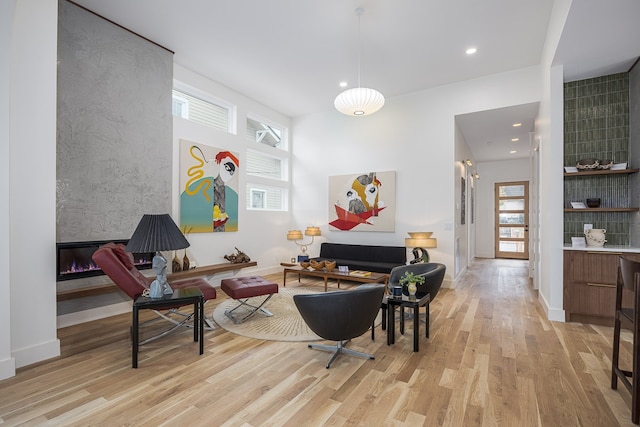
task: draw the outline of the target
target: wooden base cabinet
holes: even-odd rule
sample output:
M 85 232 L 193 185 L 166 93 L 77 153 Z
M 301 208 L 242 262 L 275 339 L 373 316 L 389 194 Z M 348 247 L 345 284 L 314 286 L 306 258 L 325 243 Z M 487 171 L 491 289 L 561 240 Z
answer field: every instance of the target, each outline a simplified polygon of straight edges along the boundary
M 617 276 L 618 260 L 620 256 L 640 262 L 640 253 L 624 252 L 613 252 L 578 250 L 564 250 L 564 289 L 563 302 L 566 321 L 598 324 L 609 326 L 613 326 L 615 307 L 615 291 Z

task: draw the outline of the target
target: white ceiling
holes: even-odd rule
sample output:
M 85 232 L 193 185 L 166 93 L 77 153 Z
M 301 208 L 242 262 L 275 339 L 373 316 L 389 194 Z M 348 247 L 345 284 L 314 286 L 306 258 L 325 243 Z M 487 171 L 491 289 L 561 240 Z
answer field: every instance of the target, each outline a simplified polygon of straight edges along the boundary
M 176 62 L 291 117 L 332 109 L 335 96 L 342 90 L 337 83 L 347 81 L 351 87 L 357 86 L 358 22 L 355 9 L 362 6 L 366 11 L 361 19 L 362 61 L 362 85 L 377 89 L 388 98 L 445 84 L 539 64 L 554 0 L 493 0 L 471 1 L 433 0 L 189 0 L 74 0 L 79 4 L 175 52 Z M 621 16 L 629 20 L 640 16 L 613 6 L 615 2 L 637 11 L 640 0 L 580 0 L 575 17 L 569 16 L 556 61 L 564 54 L 583 73 L 593 73 L 584 66 L 584 57 L 599 56 L 591 49 L 579 53 L 571 47 L 585 37 L 624 37 L 624 35 L 583 29 L 582 21 L 613 15 L 611 25 Z M 482 120 L 463 116 L 459 122 L 477 161 L 488 156 L 488 160 L 509 158 L 505 146 L 501 152 L 497 147 L 506 131 L 502 129 L 493 136 L 487 122 L 496 119 L 495 125 L 513 120 L 517 111 L 524 116 L 517 120 L 527 124 L 526 134 L 538 110 L 524 106 L 513 111 L 502 109 L 482 114 Z M 612 52 L 611 44 L 597 40 L 609 64 L 617 61 L 621 55 Z M 467 57 L 465 48 L 476 46 L 479 52 Z M 482 152 L 490 146 L 495 150 L 485 156 Z
M 534 121 L 538 111 L 539 103 L 532 103 L 461 115 L 456 116 L 456 123 L 460 128 L 467 143 L 472 148 L 473 156 L 476 162 L 520 158 L 529 156 L 530 138 L 530 133 L 534 131 Z M 514 127 L 514 123 L 520 123 L 522 126 Z

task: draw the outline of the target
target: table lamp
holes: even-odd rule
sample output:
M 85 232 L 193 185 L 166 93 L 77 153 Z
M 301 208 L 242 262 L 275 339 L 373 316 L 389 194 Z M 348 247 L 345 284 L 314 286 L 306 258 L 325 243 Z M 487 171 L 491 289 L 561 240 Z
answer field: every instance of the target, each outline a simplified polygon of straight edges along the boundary
M 410 261 L 410 264 L 421 263 L 429 263 L 429 255 L 426 248 L 437 248 L 437 239 L 429 237 L 434 233 L 430 232 L 409 232 L 410 238 L 405 238 L 405 244 L 407 247 L 414 248 L 412 251 L 414 259 Z
M 140 221 L 131 238 L 126 246 L 127 251 L 133 253 L 156 252 L 151 265 L 157 276 L 150 286 L 150 298 L 160 298 L 165 294 L 170 294 L 174 293 L 166 279 L 166 270 L 167 260 L 159 251 L 169 251 L 187 248 L 190 244 L 181 231 L 172 219 L 169 214 L 145 214 Z
M 301 249 L 302 254 L 298 256 L 298 262 L 307 260 L 310 258 L 307 254 L 307 247 L 313 243 L 315 236 L 321 236 L 321 231 L 319 227 L 310 226 L 305 229 L 304 235 L 311 236 L 311 241 L 308 243 L 304 243 L 298 242 L 304 238 L 301 230 L 290 230 L 287 234 L 287 240 L 291 240 L 295 242 Z

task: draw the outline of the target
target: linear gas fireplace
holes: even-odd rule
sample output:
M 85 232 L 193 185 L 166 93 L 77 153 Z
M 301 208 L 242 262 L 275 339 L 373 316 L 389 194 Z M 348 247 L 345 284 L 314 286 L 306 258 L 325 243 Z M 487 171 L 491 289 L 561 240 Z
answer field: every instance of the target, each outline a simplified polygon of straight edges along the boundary
M 94 252 L 102 245 L 110 242 L 127 244 L 129 240 L 105 240 L 103 241 L 95 241 L 73 242 L 57 243 L 57 281 L 61 281 L 103 275 L 103 271 L 93 262 L 91 258 Z M 152 260 L 155 254 L 151 252 L 140 254 L 133 254 L 134 258 L 134 263 L 138 269 L 150 269 L 152 266 Z

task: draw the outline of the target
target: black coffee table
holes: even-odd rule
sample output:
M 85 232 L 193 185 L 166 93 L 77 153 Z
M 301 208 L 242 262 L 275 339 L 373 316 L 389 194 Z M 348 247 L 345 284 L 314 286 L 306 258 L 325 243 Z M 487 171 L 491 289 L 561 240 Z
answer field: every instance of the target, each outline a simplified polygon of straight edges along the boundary
M 396 307 L 400 307 L 400 333 L 404 335 L 404 308 L 406 307 L 413 310 L 414 331 L 413 342 L 413 352 L 419 352 L 419 307 L 426 307 L 426 331 L 425 336 L 429 339 L 429 312 L 430 294 L 427 294 L 420 298 L 409 296 L 396 297 L 389 295 L 385 296 L 382 303 L 383 315 L 386 310 L 387 314 L 387 345 L 395 344 L 395 317 Z
M 201 356 L 204 352 L 204 297 L 200 290 L 196 288 L 175 289 L 172 295 L 166 294 L 161 298 L 153 298 L 142 296 L 137 297 L 133 303 L 132 345 L 132 367 L 137 369 L 138 359 L 139 337 L 139 309 L 147 309 L 160 310 L 173 308 L 183 305 L 193 304 L 194 308 L 194 342 L 199 342 L 199 353 Z

